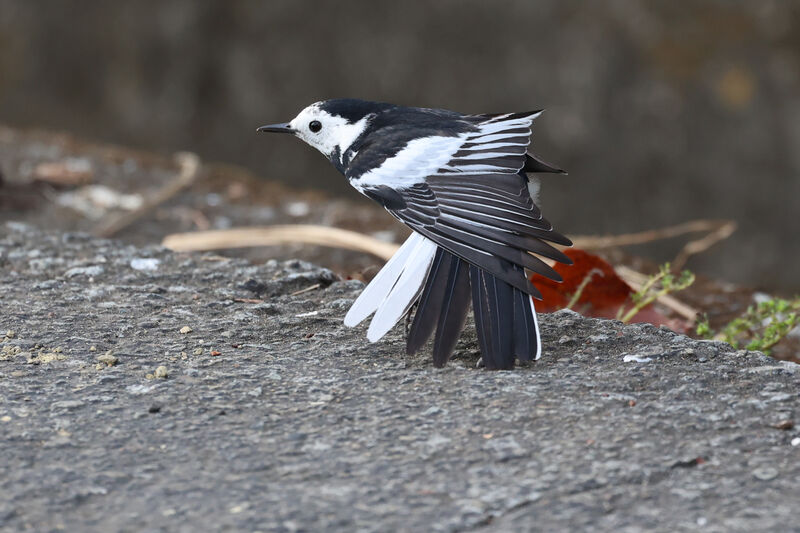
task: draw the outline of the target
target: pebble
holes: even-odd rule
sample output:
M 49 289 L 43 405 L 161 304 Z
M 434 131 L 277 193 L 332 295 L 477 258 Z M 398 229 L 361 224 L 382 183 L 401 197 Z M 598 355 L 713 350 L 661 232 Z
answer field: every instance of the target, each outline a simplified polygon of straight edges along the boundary
M 159 266 L 161 261 L 155 258 L 134 258 L 130 260 L 130 267 L 135 270 L 144 271 L 153 271 L 157 270 Z
M 96 357 L 101 369 L 103 366 L 110 367 L 116 365 L 119 360 L 111 351 L 109 351 Z
M 780 402 L 789 400 L 797 397 L 797 394 L 791 393 L 779 393 L 771 396 L 765 401 L 772 402 Z
M 92 265 L 94 266 L 82 267 L 77 267 L 71 268 L 64 273 L 64 276 L 68 278 L 72 278 L 80 276 L 93 277 L 101 275 L 104 271 L 104 268 L 98 265 Z
M 755 477 L 760 480 L 764 481 L 768 481 L 773 479 L 777 477 L 778 473 L 777 469 L 770 467 L 761 467 L 756 469 L 752 472 Z
M 51 406 L 54 410 L 58 408 L 71 410 L 72 409 L 76 409 L 86 404 L 80 400 L 64 400 L 60 401 L 52 402 Z
M 625 355 L 623 358 L 623 362 L 628 362 L 647 363 L 652 361 L 652 359 L 648 357 L 643 357 L 632 355 Z

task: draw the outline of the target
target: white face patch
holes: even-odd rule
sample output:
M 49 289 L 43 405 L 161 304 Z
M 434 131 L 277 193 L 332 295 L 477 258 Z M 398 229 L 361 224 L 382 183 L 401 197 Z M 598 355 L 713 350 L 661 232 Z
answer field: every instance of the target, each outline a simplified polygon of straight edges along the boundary
M 354 124 L 349 123 L 345 118 L 332 115 L 320 109 L 319 102 L 304 108 L 290 123 L 291 127 L 296 131 L 296 135 L 305 142 L 329 157 L 339 147 L 340 158 L 364 130 L 367 126 L 369 115 Z M 311 127 L 314 121 L 319 122 L 320 127 L 318 131 L 314 132 Z

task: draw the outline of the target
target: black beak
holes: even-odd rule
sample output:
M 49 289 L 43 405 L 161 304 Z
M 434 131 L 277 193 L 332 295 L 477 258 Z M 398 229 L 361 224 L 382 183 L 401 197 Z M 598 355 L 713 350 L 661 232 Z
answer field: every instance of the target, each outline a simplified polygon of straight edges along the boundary
M 291 127 L 290 123 L 280 123 L 278 124 L 267 125 L 257 128 L 256 132 L 267 132 L 284 133 L 288 133 L 292 134 L 296 131 Z

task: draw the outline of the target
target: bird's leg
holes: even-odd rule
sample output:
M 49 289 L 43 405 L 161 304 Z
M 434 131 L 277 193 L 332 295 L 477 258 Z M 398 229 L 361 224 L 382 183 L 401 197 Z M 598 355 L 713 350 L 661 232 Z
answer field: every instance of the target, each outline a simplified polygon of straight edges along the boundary
M 408 312 L 405 316 L 404 323 L 404 328 L 405 338 L 407 342 L 408 340 L 412 319 L 412 314 L 414 314 L 418 305 L 416 301 L 411 307 Z

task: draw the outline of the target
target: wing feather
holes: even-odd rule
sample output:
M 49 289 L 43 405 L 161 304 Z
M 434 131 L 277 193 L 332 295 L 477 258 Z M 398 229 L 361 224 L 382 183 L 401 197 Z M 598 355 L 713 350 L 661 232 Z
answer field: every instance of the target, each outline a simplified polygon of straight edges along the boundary
M 560 280 L 560 275 L 530 251 L 558 261 L 569 262 L 568 258 L 546 241 L 569 246 L 571 241 L 555 231 L 531 199 L 527 179 L 522 170 L 527 163 L 532 121 L 538 112 L 516 114 L 470 116 L 464 118 L 473 121 L 474 127 L 455 135 L 419 139 L 409 143 L 408 150 L 401 150 L 380 167 L 352 180 L 353 184 L 368 196 L 379 199 L 391 198 L 393 202 L 385 202 L 384 207 L 398 219 L 460 259 L 478 267 L 510 286 L 539 298 L 539 293 L 528 281 L 524 269 L 532 270 L 554 280 Z M 399 197 L 370 191 L 379 186 L 391 188 Z M 486 290 L 495 295 L 496 290 L 487 286 Z M 507 298 L 502 297 L 504 309 Z

